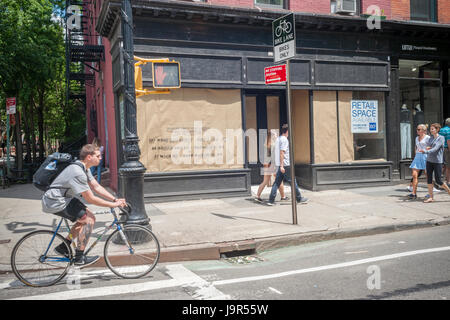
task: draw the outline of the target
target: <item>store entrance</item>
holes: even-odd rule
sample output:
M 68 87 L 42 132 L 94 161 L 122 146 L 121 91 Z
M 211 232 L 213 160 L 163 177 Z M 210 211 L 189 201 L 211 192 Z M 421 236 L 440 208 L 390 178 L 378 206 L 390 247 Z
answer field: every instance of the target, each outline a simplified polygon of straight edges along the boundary
M 400 72 L 400 90 L 401 108 L 400 112 L 401 156 L 401 160 L 410 160 L 414 158 L 414 144 L 417 125 L 422 124 L 430 125 L 433 123 L 441 123 L 442 117 L 441 85 L 440 70 L 440 63 L 437 61 L 399 60 Z
M 263 180 L 262 165 L 269 160 L 264 147 L 268 137 L 268 133 L 273 132 L 278 135 L 281 125 L 287 122 L 285 90 L 247 90 L 245 93 L 245 117 L 247 134 L 246 139 L 246 166 L 251 169 L 251 184 L 260 184 Z

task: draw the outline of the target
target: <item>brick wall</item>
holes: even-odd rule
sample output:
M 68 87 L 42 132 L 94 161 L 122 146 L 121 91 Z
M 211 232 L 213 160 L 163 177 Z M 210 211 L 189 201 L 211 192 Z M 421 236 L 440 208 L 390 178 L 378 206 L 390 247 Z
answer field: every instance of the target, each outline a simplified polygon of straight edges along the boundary
M 242 7 L 253 8 L 254 6 L 254 0 L 207 0 L 207 3 L 214 5 L 226 6 L 233 7 Z
M 290 4 L 289 9 L 293 11 L 299 12 L 303 12 L 323 14 L 330 14 L 331 10 L 330 0 L 304 0 L 300 1 L 296 0 L 290 0 Z
M 383 10 L 382 15 L 386 16 L 387 19 L 391 19 L 391 0 L 361 0 L 361 12 L 364 14 L 368 13 L 367 12 L 367 8 L 372 5 L 376 5 L 377 6 L 382 10 Z
M 391 3 L 391 19 L 396 20 L 409 20 L 410 18 L 410 0 L 392 0 Z M 445 1 L 449 1 L 447 0 L 442 0 Z
M 372 5 L 377 5 L 380 9 L 384 10 L 384 15 L 387 19 L 398 20 L 410 20 L 410 0 L 361 0 L 361 10 L 363 14 L 367 12 L 367 8 Z M 289 0 L 289 9 L 296 12 L 303 12 L 323 14 L 330 14 L 330 0 Z M 254 0 L 207 0 L 206 2 L 213 5 L 217 5 L 233 7 L 239 7 L 254 8 Z M 438 22 L 443 23 L 450 24 L 450 0 L 438 0 Z
M 448 0 L 438 0 L 438 22 L 441 23 L 450 24 L 450 1 Z

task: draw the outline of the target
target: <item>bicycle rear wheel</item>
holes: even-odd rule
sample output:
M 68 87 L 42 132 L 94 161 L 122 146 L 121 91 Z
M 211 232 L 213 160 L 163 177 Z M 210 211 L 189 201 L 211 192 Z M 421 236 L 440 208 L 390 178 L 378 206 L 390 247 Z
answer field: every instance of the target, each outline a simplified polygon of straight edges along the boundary
M 65 242 L 63 237 L 59 234 L 56 234 L 52 231 L 41 230 L 29 233 L 19 240 L 13 249 L 11 256 L 11 266 L 14 273 L 19 280 L 28 286 L 37 287 L 41 287 L 53 285 L 62 279 L 67 273 L 71 263 L 72 253 L 71 248 Z M 65 257 L 55 252 L 54 248 L 61 243 L 65 243 L 70 257 Z
M 158 262 L 160 254 L 160 245 L 155 235 L 146 227 L 138 225 L 126 225 L 121 230 L 117 229 L 109 236 L 105 244 L 104 251 L 104 257 L 107 265 L 113 273 L 123 278 L 133 279 L 142 277 L 151 272 Z

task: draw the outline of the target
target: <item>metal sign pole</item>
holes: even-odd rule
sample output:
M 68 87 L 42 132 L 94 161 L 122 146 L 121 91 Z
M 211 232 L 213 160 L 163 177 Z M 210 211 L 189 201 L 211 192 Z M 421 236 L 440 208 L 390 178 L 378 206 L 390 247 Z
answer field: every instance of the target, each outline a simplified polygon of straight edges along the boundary
M 10 158 L 10 127 L 11 129 L 10 122 L 10 114 L 7 114 L 7 156 L 6 169 L 8 174 L 9 174 L 9 170 L 10 164 L 9 166 Z
M 292 116 L 291 99 L 290 76 L 290 59 L 295 57 L 296 51 L 295 20 L 295 15 L 292 13 L 274 20 L 272 24 L 272 34 L 274 49 L 274 62 L 278 63 L 284 60 L 287 60 L 286 69 L 286 94 L 288 110 L 289 153 L 290 154 L 289 165 L 290 169 L 291 187 L 292 208 L 293 224 L 298 224 L 297 219 L 297 208 L 295 182 L 295 168 L 293 127 Z
M 294 147 L 294 139 L 292 119 L 291 97 L 290 76 L 290 60 L 287 60 L 286 72 L 287 80 L 286 84 L 287 89 L 286 94 L 287 97 L 288 115 L 289 148 L 290 164 L 291 192 L 292 210 L 293 224 L 298 224 L 297 217 L 297 206 L 295 184 L 295 167 L 294 150 L 293 145 Z

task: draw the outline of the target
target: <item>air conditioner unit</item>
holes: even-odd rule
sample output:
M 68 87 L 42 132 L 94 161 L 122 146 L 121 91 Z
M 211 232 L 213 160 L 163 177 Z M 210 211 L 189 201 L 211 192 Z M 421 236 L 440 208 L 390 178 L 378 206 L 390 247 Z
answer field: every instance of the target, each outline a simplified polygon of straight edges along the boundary
M 357 7 L 356 0 L 337 0 L 336 3 L 336 13 L 356 13 Z

